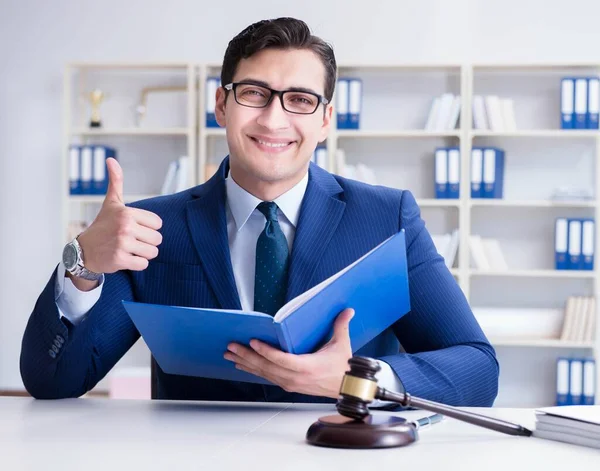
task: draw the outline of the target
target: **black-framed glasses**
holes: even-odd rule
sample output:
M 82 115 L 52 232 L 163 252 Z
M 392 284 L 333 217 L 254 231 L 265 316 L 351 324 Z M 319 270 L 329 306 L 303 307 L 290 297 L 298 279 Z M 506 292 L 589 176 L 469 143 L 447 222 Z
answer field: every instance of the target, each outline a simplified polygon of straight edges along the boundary
M 329 102 L 325 97 L 309 91 L 292 89 L 280 91 L 276 90 L 249 82 L 236 82 L 225 85 L 223 88 L 228 91 L 233 90 L 235 101 L 240 105 L 253 108 L 266 108 L 271 102 L 273 96 L 278 95 L 283 109 L 291 113 L 307 115 L 315 113 L 321 103 L 327 105 Z

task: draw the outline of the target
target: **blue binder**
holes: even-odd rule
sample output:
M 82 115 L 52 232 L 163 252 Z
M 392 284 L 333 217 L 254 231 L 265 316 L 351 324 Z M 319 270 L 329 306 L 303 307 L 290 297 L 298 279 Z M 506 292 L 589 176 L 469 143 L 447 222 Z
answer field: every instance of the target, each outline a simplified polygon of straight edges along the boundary
M 348 79 L 340 78 L 337 83 L 336 100 L 337 126 L 338 129 L 348 129 L 349 125 L 349 83 Z
M 568 239 L 568 269 L 573 270 L 579 270 L 582 268 L 581 245 L 582 223 L 581 219 L 570 219 L 568 221 L 569 234 Z
M 587 79 L 582 77 L 577 77 L 575 80 L 574 112 L 574 129 L 585 129 L 587 125 L 587 121 L 588 85 Z
M 594 270 L 595 238 L 595 223 L 593 218 L 586 218 L 581 220 L 582 224 L 581 235 L 581 270 Z
M 570 361 L 568 405 L 581 405 L 583 402 L 583 360 L 576 358 L 568 360 Z
M 568 255 L 568 239 L 569 235 L 568 218 L 557 218 L 555 222 L 555 236 L 554 240 L 555 246 L 555 270 L 565 270 L 569 268 Z
M 80 176 L 81 172 L 80 165 L 80 146 L 76 145 L 71 145 L 69 149 L 69 195 L 76 195 L 81 194 Z
M 586 405 L 595 405 L 596 381 L 596 363 L 594 358 L 584 358 L 583 361 L 583 403 Z
M 483 178 L 483 148 L 479 147 L 473 147 L 471 154 L 471 198 L 482 198 L 483 186 L 482 188 Z
M 263 313 L 243 311 L 178 307 L 123 301 L 123 305 L 160 366 L 167 374 L 173 374 L 269 384 L 266 380 L 236 369 L 234 364 L 223 357 L 229 343 L 234 342 L 247 345 L 251 339 L 258 339 L 290 353 L 299 354 L 314 352 L 331 338 L 333 323 L 340 312 L 351 306 L 356 312 L 350 324 L 350 332 L 352 352 L 356 351 L 389 327 L 410 310 L 405 233 L 401 230 L 351 265 L 324 282 L 287 303 L 274 317 Z
M 447 148 L 436 148 L 434 156 L 434 171 L 435 193 L 435 199 L 443 199 L 448 198 L 448 159 L 447 155 L 448 153 Z
M 600 93 L 600 79 L 597 77 L 590 77 L 588 80 L 587 109 L 587 118 L 586 127 L 589 129 L 599 129 Z
M 88 195 L 93 194 L 93 146 L 86 145 L 80 147 L 80 181 L 79 179 L 80 194 Z
M 110 157 L 116 158 L 116 152 L 114 148 L 100 145 L 95 145 L 93 148 L 93 161 L 92 184 L 92 193 L 104 195 L 107 191 L 109 182 L 108 175 L 108 169 L 106 163 L 106 159 Z
M 459 199 L 460 190 L 460 149 L 457 147 L 452 147 L 447 149 L 447 157 L 448 161 L 447 165 L 448 171 L 448 183 L 447 198 L 452 199 Z
M 483 186 L 482 195 L 484 198 L 499 199 L 503 198 L 504 166 L 504 151 L 499 148 L 485 148 L 483 152 Z
M 575 126 L 573 124 L 574 108 L 575 88 L 574 79 L 572 78 L 563 78 L 561 82 L 561 97 L 560 101 L 561 111 L 561 129 L 571 129 Z
M 215 110 L 216 106 L 216 92 L 220 84 L 220 78 L 216 77 L 208 77 L 206 81 L 206 104 L 205 108 L 206 116 L 206 127 L 211 128 L 218 128 L 219 126 L 216 120 Z
M 349 111 L 348 126 L 349 129 L 360 129 L 360 122 L 362 107 L 362 80 L 355 78 L 349 79 L 349 84 L 348 88 L 349 92 L 348 111 Z
M 557 359 L 556 382 L 556 405 L 559 406 L 568 405 L 569 383 L 569 379 L 570 363 L 568 358 L 564 357 L 560 357 Z

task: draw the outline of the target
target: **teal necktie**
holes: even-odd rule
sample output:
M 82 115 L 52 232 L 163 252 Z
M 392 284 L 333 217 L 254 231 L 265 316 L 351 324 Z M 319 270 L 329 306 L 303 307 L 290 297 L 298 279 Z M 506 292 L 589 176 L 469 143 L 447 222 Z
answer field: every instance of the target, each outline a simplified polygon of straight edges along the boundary
M 273 202 L 261 202 L 257 208 L 266 218 L 266 224 L 257 241 L 254 296 L 254 310 L 273 315 L 282 307 L 285 302 L 287 283 L 289 259 L 289 251 L 287 241 L 278 221 L 277 212 L 278 206 Z

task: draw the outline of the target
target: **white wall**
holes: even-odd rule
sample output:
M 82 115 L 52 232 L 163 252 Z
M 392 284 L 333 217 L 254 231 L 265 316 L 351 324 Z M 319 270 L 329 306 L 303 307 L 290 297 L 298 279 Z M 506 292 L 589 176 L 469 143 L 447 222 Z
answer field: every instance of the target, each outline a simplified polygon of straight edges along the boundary
M 0 219 L 0 389 L 22 388 L 18 365 L 21 338 L 28 317 L 39 294 L 59 259 L 61 248 L 59 175 L 62 127 L 62 72 L 65 63 L 77 60 L 135 61 L 146 60 L 217 62 L 221 60 L 228 41 L 247 25 L 259 19 L 278 16 L 296 16 L 308 22 L 316 34 L 333 43 L 340 63 L 467 62 L 501 61 L 514 62 L 600 62 L 600 31 L 597 27 L 600 5 L 596 0 L 549 1 L 545 0 L 418 0 L 345 1 L 301 0 L 289 2 L 263 0 L 222 2 L 190 0 L 101 1 L 75 0 L 36 1 L 32 0 L 0 0 Z

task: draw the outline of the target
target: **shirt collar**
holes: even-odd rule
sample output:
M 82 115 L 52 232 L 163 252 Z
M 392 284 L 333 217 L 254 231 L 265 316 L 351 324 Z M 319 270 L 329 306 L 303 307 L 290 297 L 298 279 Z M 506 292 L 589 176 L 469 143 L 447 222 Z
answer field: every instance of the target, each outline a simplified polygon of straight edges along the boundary
M 238 185 L 233 179 L 229 173 L 226 179 L 226 196 L 228 205 L 236 224 L 237 231 L 241 230 L 244 225 L 252 213 L 262 201 Z M 274 201 L 291 224 L 296 227 L 298 222 L 301 204 L 308 184 L 308 171 L 304 176 L 301 181 L 285 193 L 276 198 Z

